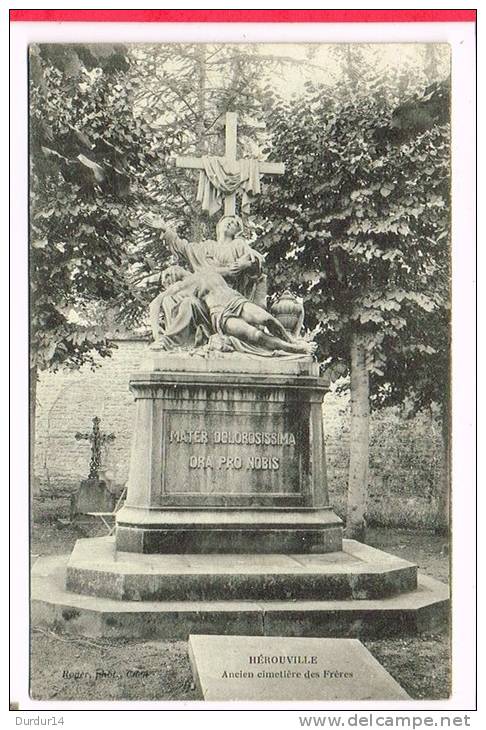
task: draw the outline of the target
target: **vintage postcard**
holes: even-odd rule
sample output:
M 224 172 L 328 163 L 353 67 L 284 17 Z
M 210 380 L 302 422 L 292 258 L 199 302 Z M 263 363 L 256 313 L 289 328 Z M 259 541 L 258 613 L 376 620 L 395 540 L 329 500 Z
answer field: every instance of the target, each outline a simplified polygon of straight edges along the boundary
M 456 467 L 466 458 L 456 420 L 471 401 L 459 404 L 450 364 L 462 368 L 457 346 L 472 348 L 469 293 L 459 302 L 459 280 L 474 260 L 475 239 L 463 197 L 473 190 L 473 120 L 459 112 L 474 108 L 474 85 L 458 82 L 474 72 L 472 17 L 412 24 L 394 35 L 367 21 L 346 31 L 346 23 L 289 29 L 277 21 L 265 37 L 258 22 L 209 33 L 210 18 L 184 32 L 168 22 L 118 26 L 88 35 L 89 23 L 64 22 L 65 33 L 48 32 L 49 22 L 23 36 L 27 92 L 23 146 L 25 195 L 23 251 L 28 258 L 30 515 L 30 592 L 28 700 L 32 709 L 67 702 L 86 709 L 92 703 L 144 701 L 151 708 L 213 702 L 248 708 L 254 703 L 310 703 L 386 703 L 388 709 L 435 706 L 446 712 L 475 702 L 454 669 L 457 611 L 471 628 L 466 644 L 474 648 L 474 595 L 463 593 L 455 561 L 461 556 L 474 571 L 475 554 L 464 516 L 474 514 L 473 465 L 460 485 L 462 506 L 457 505 Z M 462 264 L 457 264 L 457 237 L 461 236 Z

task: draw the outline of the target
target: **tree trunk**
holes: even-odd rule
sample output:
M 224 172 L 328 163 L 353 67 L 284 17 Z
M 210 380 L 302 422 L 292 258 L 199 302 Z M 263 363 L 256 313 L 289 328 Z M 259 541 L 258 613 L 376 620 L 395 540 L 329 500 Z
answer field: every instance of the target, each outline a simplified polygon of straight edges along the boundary
M 353 333 L 351 345 L 351 413 L 350 446 L 350 455 L 346 531 L 346 537 L 361 541 L 365 541 L 365 519 L 368 485 L 369 455 L 369 377 L 366 362 L 366 352 L 363 338 Z
M 425 47 L 425 73 L 428 83 L 431 84 L 437 81 L 438 75 L 438 59 L 436 47 L 433 43 L 427 43 Z
M 197 107 L 198 119 L 196 125 L 196 141 L 195 148 L 196 156 L 200 157 L 206 154 L 206 132 L 205 125 L 206 103 L 206 84 L 207 80 L 206 67 L 206 52 L 202 44 L 197 53 L 198 80 L 197 97 Z M 205 237 L 205 226 L 201 214 L 194 213 L 191 225 L 191 241 L 202 241 Z
M 35 474 L 35 435 L 36 431 L 35 427 L 36 411 L 36 398 L 38 374 L 36 365 L 29 370 L 29 466 L 30 488 L 31 497 L 40 492 L 38 481 Z
M 447 400 L 442 407 L 442 423 L 441 427 L 442 443 L 442 469 L 439 487 L 436 526 L 435 530 L 436 534 L 445 535 L 449 535 L 450 525 L 450 499 L 451 477 L 451 460 L 450 415 L 449 404 Z

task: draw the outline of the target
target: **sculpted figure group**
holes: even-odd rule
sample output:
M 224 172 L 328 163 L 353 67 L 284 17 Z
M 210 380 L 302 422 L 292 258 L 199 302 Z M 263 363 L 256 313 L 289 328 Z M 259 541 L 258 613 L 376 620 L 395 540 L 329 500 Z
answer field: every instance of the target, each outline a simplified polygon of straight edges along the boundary
M 215 349 L 226 351 L 237 351 L 265 357 L 274 356 L 308 355 L 314 353 L 315 345 L 289 332 L 276 317 L 266 310 L 267 289 L 265 276 L 262 270 L 263 257 L 242 237 L 242 224 L 237 216 L 223 217 L 217 227 L 217 239 L 191 243 L 181 238 L 160 217 L 146 213 L 142 218 L 142 222 L 160 231 L 166 247 L 189 268 L 178 265 L 170 266 L 161 273 L 162 290 L 150 305 L 150 319 L 154 342 L 152 348 L 164 350 L 188 349 L 209 343 Z M 160 332 L 159 320 L 161 308 L 164 314 L 165 328 Z

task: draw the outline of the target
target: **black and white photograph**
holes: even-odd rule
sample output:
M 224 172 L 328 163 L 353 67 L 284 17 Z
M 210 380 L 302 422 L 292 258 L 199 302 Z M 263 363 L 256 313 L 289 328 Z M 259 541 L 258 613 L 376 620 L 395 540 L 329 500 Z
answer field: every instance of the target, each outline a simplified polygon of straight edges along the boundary
M 464 555 L 461 514 L 454 511 L 459 489 L 473 518 L 474 487 L 465 471 L 463 485 L 453 478 L 458 443 L 455 338 L 465 321 L 455 282 L 455 184 L 455 57 L 450 43 L 418 35 L 416 40 L 297 41 L 275 31 L 274 41 L 222 41 L 202 29 L 197 41 L 121 35 L 120 39 L 29 41 L 26 48 L 28 338 L 29 572 L 28 693 L 35 706 L 145 702 L 178 708 L 313 703 L 372 703 L 392 709 L 414 703 L 444 708 L 460 684 L 453 647 L 459 628 L 451 609 L 462 602 L 453 582 L 456 555 Z M 463 238 L 465 263 L 475 243 Z M 460 619 L 473 626 L 473 606 Z
M 32 553 L 32 696 L 37 699 L 308 700 L 447 698 L 450 692 L 449 610 L 450 152 L 450 53 L 447 44 L 37 44 L 29 48 Z

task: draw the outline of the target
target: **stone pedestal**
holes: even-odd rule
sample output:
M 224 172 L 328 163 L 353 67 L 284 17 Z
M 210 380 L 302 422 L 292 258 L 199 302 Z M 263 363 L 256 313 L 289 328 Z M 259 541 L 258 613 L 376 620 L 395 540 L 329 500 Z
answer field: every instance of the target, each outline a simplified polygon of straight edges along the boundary
M 342 539 L 341 522 L 328 506 L 321 408 L 327 386 L 312 361 L 253 360 L 235 355 L 213 358 L 153 354 L 130 382 L 137 404 L 126 506 L 117 513 L 117 536 L 79 540 L 70 556 L 43 556 L 33 567 L 32 598 L 32 624 L 92 637 L 186 640 L 190 634 L 333 637 L 387 636 L 439 631 L 447 622 L 449 609 L 448 587 L 417 573 L 417 566 L 356 542 Z
M 107 488 L 106 481 L 95 478 L 81 481 L 79 490 L 72 495 L 71 500 L 70 513 L 72 518 L 78 514 L 85 514 L 91 512 L 112 512 L 115 506 L 117 496 Z
M 136 400 L 136 412 L 126 504 L 117 516 L 116 546 L 119 551 L 147 553 L 322 553 L 339 551 L 343 547 L 341 522 L 328 505 L 321 403 L 329 385 L 319 374 L 317 365 L 310 360 L 254 360 L 237 356 L 210 358 L 154 355 L 140 372 L 131 377 L 130 386 Z

